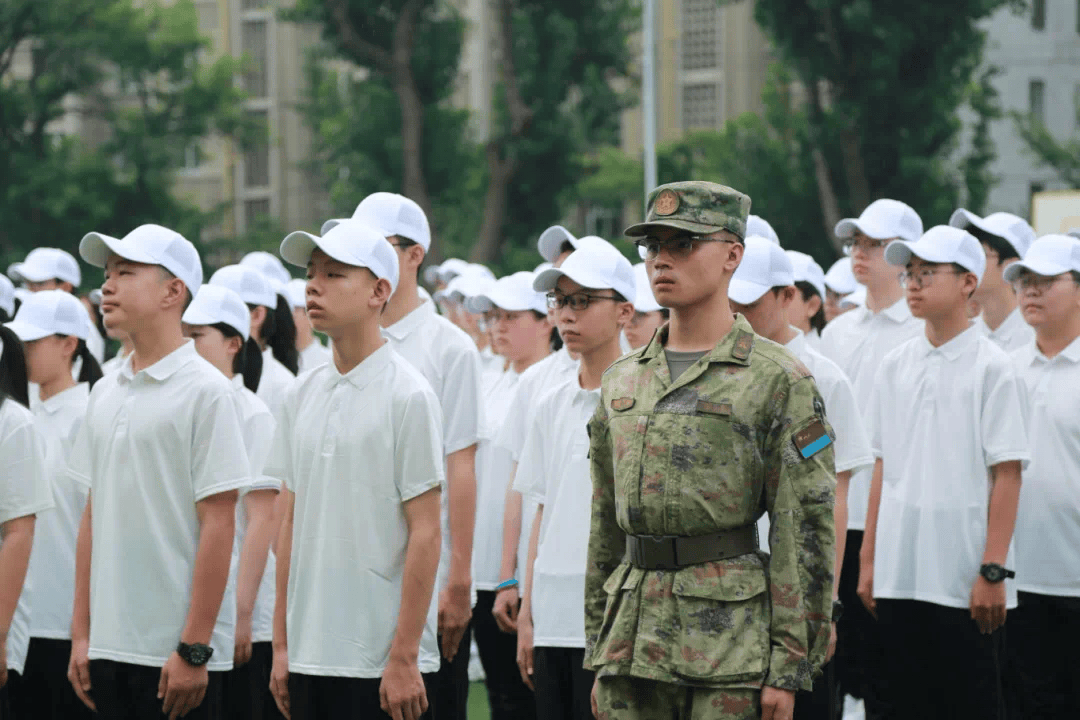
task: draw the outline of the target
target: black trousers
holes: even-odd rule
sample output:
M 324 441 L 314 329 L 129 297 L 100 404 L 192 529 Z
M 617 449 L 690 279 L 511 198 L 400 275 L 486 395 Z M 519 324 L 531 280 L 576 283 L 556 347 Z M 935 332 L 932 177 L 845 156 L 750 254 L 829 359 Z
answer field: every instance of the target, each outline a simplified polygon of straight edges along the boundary
M 1000 629 L 989 635 L 982 635 L 967 608 L 952 608 L 922 601 L 878 599 L 877 608 L 889 661 L 884 689 L 897 720 L 953 720 L 957 718 L 977 718 L 981 720 L 1004 720 L 1005 704 L 1002 685 L 1005 629 Z
M 879 720 L 891 716 L 882 689 L 885 659 L 879 624 L 867 610 L 857 595 L 857 590 L 860 564 L 859 557 L 864 531 L 849 530 L 847 534 L 838 595 L 844 606 L 844 612 L 837 626 L 838 637 L 837 650 L 834 660 L 840 697 L 846 694 L 863 700 L 866 708 L 866 720 Z
M 382 678 L 358 678 L 317 676 L 289 673 L 289 685 L 290 712 L 292 720 L 374 720 L 391 717 L 382 711 L 379 690 Z M 436 681 L 435 673 L 423 675 L 429 706 L 428 711 L 421 716 L 423 720 L 430 720 L 435 717 L 434 693 Z
M 249 662 L 224 674 L 223 683 L 223 701 L 227 719 L 232 720 L 284 720 L 269 689 L 270 676 L 273 656 L 272 642 L 258 642 L 252 644 L 252 655 Z
M 79 700 L 67 677 L 71 651 L 71 640 L 31 638 L 23 674 L 11 695 L 12 713 L 15 718 L 33 718 L 41 720 L 87 720 L 94 717 L 93 713 Z
M 1080 645 L 1080 598 L 1037 594 L 1020 592 L 1019 607 L 1008 614 L 1008 630 L 1009 658 L 1006 664 L 1006 684 L 1010 718 L 1014 720 L 1041 720 L 1053 718 L 1080 718 L 1080 661 L 1075 652 Z
M 821 676 L 817 677 L 814 682 L 812 691 L 797 691 L 794 712 L 794 720 L 841 720 L 843 703 L 835 678 L 836 672 L 836 664 L 834 659 L 825 665 Z
M 591 692 L 595 676 L 593 672 L 583 668 L 584 649 L 577 648 L 534 647 L 534 680 L 537 714 L 538 720 L 592 720 L 591 701 Z
M 471 623 L 466 630 L 452 662 L 448 662 L 442 654 L 442 635 L 439 636 L 439 644 L 441 665 L 437 675 L 435 693 L 439 713 L 433 716 L 438 720 L 467 720 L 468 695 L 469 687 L 468 667 L 471 653 Z
M 18 695 L 21 688 L 21 675 L 16 671 L 9 669 L 7 683 L 2 687 L 0 687 L 0 720 L 24 720 L 23 717 L 14 713 L 11 697 L 13 693 Z
M 500 631 L 492 612 L 496 593 L 492 591 L 478 591 L 476 604 L 473 614 L 472 625 L 479 654 L 485 673 L 491 720 L 532 720 L 535 716 L 535 700 L 532 692 L 522 681 L 516 662 L 517 634 Z
M 162 713 L 163 700 L 157 698 L 161 668 L 102 660 L 92 660 L 90 664 L 91 696 L 97 707 L 97 717 L 101 720 L 143 720 L 168 717 Z M 184 720 L 225 720 L 222 697 L 223 672 L 210 672 L 206 695 L 200 706 L 187 714 Z

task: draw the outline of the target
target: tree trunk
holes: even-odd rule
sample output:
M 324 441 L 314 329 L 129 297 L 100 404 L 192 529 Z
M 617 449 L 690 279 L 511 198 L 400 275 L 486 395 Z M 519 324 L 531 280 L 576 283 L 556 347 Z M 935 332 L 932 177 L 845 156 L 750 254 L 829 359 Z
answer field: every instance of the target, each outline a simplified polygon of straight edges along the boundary
M 469 261 L 488 264 L 496 259 L 502 242 L 501 230 L 505 219 L 507 201 L 509 193 L 509 184 L 516 170 L 514 161 L 502 157 L 502 143 L 494 139 L 487 144 L 486 153 L 488 172 L 488 184 L 485 192 L 483 218 L 477 238 L 469 254 Z
M 873 194 L 865 171 L 865 167 L 861 154 L 860 139 L 856 124 L 853 120 L 848 119 L 847 126 L 841 131 L 841 149 L 844 160 L 844 166 L 850 201 L 854 212 L 861 213 L 871 201 Z
M 832 181 L 831 171 L 821 145 L 822 110 L 820 92 L 817 79 L 804 77 L 803 82 L 806 83 L 809 97 L 808 116 L 812 146 L 811 153 L 814 166 L 815 183 L 817 187 L 824 225 L 824 232 L 837 252 L 842 253 L 842 242 L 835 236 L 835 228 L 841 217 L 836 194 Z

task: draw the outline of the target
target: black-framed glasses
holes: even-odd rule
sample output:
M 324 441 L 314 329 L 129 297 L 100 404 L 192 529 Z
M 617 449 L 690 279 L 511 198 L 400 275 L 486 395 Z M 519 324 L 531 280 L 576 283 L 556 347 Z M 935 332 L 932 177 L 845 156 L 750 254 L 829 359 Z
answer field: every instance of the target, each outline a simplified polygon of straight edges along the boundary
M 904 271 L 899 273 L 898 277 L 901 287 L 905 289 L 909 287 L 928 287 L 933 281 L 933 277 L 944 271 L 957 275 L 966 273 L 968 271 L 959 271 L 951 267 L 923 267 L 913 271 Z
M 842 247 L 845 255 L 852 255 L 855 250 L 860 250 L 868 254 L 873 254 L 881 250 L 892 241 L 864 237 L 857 240 L 852 238 L 845 240 Z
M 1017 294 L 1030 290 L 1034 290 L 1041 294 L 1047 291 L 1058 281 L 1064 279 L 1073 279 L 1071 274 L 1062 274 L 1054 276 L 1045 276 L 1026 272 L 1012 283 L 1012 287 Z
M 580 292 L 567 295 L 550 291 L 546 296 L 547 306 L 550 310 L 557 310 L 568 306 L 575 311 L 583 311 L 587 309 L 593 300 L 604 300 L 617 301 L 618 299 L 612 296 L 606 296 L 594 295 Z
M 722 237 L 718 238 L 704 235 L 683 234 L 667 239 L 662 239 L 651 236 L 647 236 L 635 241 L 635 245 L 644 251 L 644 260 L 655 260 L 662 249 L 666 249 L 671 256 L 677 259 L 684 259 L 692 253 L 697 245 L 710 242 L 719 242 L 741 244 L 741 240 Z

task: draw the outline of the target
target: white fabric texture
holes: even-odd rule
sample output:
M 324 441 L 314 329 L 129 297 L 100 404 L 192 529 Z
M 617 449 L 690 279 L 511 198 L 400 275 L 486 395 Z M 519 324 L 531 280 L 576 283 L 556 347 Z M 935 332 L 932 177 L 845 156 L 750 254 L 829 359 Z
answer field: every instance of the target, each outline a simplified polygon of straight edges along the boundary
M 996 330 L 990 330 L 983 317 L 977 318 L 976 322 L 984 334 L 1008 354 L 1017 350 L 1034 344 L 1035 332 L 1033 328 L 1027 324 L 1020 309 L 1016 307 L 1006 318 Z
M 477 482 L 477 507 L 473 549 L 472 571 L 474 584 L 477 590 L 492 591 L 504 578 L 500 578 L 502 539 L 506 492 L 510 479 L 513 461 L 508 451 L 491 440 L 494 429 L 501 426 L 509 409 L 520 375 L 511 368 L 496 377 L 491 378 L 490 385 L 485 384 L 485 417 L 490 427 L 478 447 L 476 464 Z

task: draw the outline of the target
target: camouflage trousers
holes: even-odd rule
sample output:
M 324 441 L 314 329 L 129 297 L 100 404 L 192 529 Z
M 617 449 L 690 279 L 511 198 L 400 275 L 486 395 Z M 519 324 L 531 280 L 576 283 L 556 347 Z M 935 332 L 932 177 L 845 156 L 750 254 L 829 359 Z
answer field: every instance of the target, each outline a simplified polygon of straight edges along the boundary
M 599 720 L 748 720 L 761 718 L 760 690 L 753 689 L 695 687 L 622 676 L 600 677 L 597 692 Z

